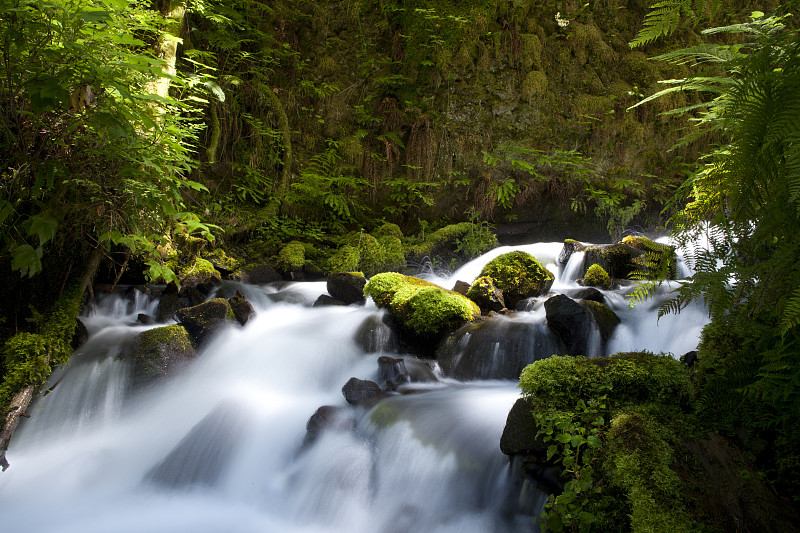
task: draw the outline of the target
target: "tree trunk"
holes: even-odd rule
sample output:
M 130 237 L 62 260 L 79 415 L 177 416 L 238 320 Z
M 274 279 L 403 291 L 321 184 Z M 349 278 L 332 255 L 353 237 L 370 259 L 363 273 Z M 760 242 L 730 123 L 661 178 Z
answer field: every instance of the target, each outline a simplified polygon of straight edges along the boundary
M 269 204 L 265 208 L 267 216 L 273 216 L 277 214 L 290 183 L 291 177 L 292 152 L 291 139 L 291 132 L 288 117 L 278 97 L 270 87 L 259 84 L 258 87 L 267 107 L 275 116 L 278 122 L 278 128 L 281 132 L 281 139 L 283 144 L 284 150 L 282 158 L 282 169 L 281 178 L 274 188 L 273 193 L 273 197 Z
M 167 98 L 171 80 L 176 72 L 177 50 L 180 37 L 182 32 L 186 7 L 186 0 L 161 0 L 159 10 L 161 14 L 168 22 L 164 29 L 164 33 L 159 36 L 155 46 L 157 56 L 165 61 L 163 68 L 164 75 L 155 79 L 148 84 L 148 92 Z

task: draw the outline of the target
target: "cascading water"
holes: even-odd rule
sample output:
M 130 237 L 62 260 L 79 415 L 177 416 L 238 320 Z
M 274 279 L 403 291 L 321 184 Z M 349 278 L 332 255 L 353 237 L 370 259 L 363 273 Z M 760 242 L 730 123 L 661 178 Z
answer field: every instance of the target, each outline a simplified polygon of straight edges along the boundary
M 233 284 L 222 291 L 242 290 L 258 312 L 245 327 L 229 328 L 203 346 L 189 368 L 139 394 L 129 394 L 130 366 L 125 357 L 127 347 L 142 331 L 156 326 L 132 325 L 139 313 L 154 315 L 157 303 L 142 293 L 130 298 L 109 296 L 92 307 L 83 319 L 91 336 L 65 369 L 55 372 L 47 386 L 52 390 L 28 410 L 31 418 L 22 422 L 7 455 L 13 466 L 0 476 L 0 513 L 4 531 L 71 532 L 383 532 L 518 532 L 536 530 L 531 516 L 519 514 L 506 459 L 498 448 L 507 413 L 518 396 L 515 380 L 521 366 L 559 349 L 547 332 L 541 301 L 532 301 L 528 310 L 465 329 L 449 339 L 456 349 L 439 357 L 443 372 L 438 382 L 413 384 L 368 408 L 347 406 L 340 388 L 350 377 L 377 380 L 377 360 L 381 343 L 356 343 L 359 329 L 382 315 L 371 303 L 364 307 L 308 307 L 326 287 L 318 282 L 263 287 Z M 625 299 L 614 291 L 603 291 L 607 302 L 623 320 L 603 352 L 640 349 L 681 353 L 695 347 L 704 319 L 701 308 L 656 322 L 654 310 L 641 305 L 629 310 Z M 578 253 L 566 265 L 556 266 L 560 242 L 514 247 L 532 253 L 558 275 L 553 289 L 562 293 L 577 289 Z M 306 421 L 323 404 L 346 412 L 344 422 L 307 440 Z M 513 248 L 504 247 L 475 260 L 439 284 L 449 288 L 456 279 L 471 281 L 489 259 Z M 544 493 L 533 499 L 542 505 Z

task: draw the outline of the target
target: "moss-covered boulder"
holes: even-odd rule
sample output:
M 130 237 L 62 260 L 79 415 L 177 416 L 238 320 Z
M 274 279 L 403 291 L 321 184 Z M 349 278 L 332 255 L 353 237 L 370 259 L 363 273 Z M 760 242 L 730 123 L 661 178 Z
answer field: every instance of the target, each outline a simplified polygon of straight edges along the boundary
M 217 271 L 224 277 L 229 276 L 244 266 L 244 261 L 233 257 L 227 254 L 226 251 L 221 248 L 217 248 L 209 252 L 204 253 L 202 257 L 210 262 Z
M 230 275 L 230 278 L 235 281 L 254 284 L 264 284 L 283 281 L 283 276 L 268 263 L 255 263 L 244 266 L 238 269 Z
M 305 246 L 302 242 L 296 241 L 291 241 L 282 248 L 278 254 L 276 265 L 280 270 L 286 273 L 293 278 L 302 272 L 306 262 L 306 251 Z
M 506 307 L 502 291 L 496 287 L 492 278 L 484 276 L 476 279 L 466 292 L 466 296 L 475 302 L 480 307 L 482 312 L 487 315 L 491 311 L 499 312 Z
M 326 284 L 326 288 L 330 296 L 347 304 L 364 303 L 365 299 L 363 290 L 367 280 L 362 272 L 334 272 L 328 275 Z
M 624 279 L 629 278 L 630 274 L 638 269 L 639 265 L 633 260 L 645 253 L 643 251 L 622 243 L 595 245 L 586 247 L 584 251 L 584 274 L 592 265 L 596 264 L 602 267 L 610 277 Z
M 397 327 L 402 339 L 425 355 L 432 355 L 438 342 L 446 335 L 466 323 L 480 316 L 480 309 L 474 302 L 460 294 L 453 292 L 421 279 L 396 273 L 383 273 L 372 277 L 364 288 L 364 294 L 372 298 L 378 306 L 389 310 L 390 315 Z
M 241 291 L 237 291 L 237 293 L 232 297 L 228 299 L 228 303 L 229 303 L 236 319 L 241 325 L 245 325 L 256 313 L 251 303 L 249 302 Z
M 639 271 L 636 277 L 642 279 L 662 278 L 673 279 L 677 273 L 677 258 L 674 246 L 656 242 L 644 236 L 627 236 L 621 242 L 645 253 L 635 258 L 634 261 L 639 267 Z
M 621 321 L 618 315 L 609 307 L 603 303 L 590 299 L 585 300 L 579 300 L 577 303 L 590 312 L 599 331 L 603 340 L 608 340 L 616 327 Z
M 582 285 L 594 287 L 606 290 L 610 290 L 612 283 L 609 274 L 598 264 L 592 264 L 586 271 L 582 281 Z
M 195 350 L 190 336 L 185 328 L 181 325 L 169 325 L 148 330 L 140 333 L 134 347 L 132 357 L 132 376 L 131 383 L 133 390 L 169 376 L 173 374 L 195 357 Z
M 234 312 L 229 302 L 223 298 L 214 298 L 199 305 L 182 309 L 176 312 L 176 318 L 198 344 L 207 340 L 215 333 L 226 326 L 233 324 L 236 320 Z
M 357 248 L 346 244 L 337 249 L 329 259 L 328 264 L 329 270 L 332 272 L 349 272 L 358 270 L 360 262 L 360 254 Z
M 585 248 L 584 244 L 576 240 L 572 239 L 565 239 L 564 244 L 558 258 L 559 263 L 566 264 L 569 260 L 573 253 L 581 251 Z
M 221 274 L 215 268 L 213 264 L 209 261 L 200 257 L 196 257 L 192 263 L 179 269 L 177 273 L 178 278 L 182 286 L 197 286 L 210 281 L 214 283 L 221 281 Z
M 486 264 L 481 271 L 478 280 L 482 277 L 490 277 L 494 281 L 494 285 L 502 291 L 506 306 L 512 309 L 519 302 L 527 298 L 541 295 L 549 291 L 554 281 L 554 275 L 550 272 L 530 254 L 520 251 L 513 251 L 499 256 Z

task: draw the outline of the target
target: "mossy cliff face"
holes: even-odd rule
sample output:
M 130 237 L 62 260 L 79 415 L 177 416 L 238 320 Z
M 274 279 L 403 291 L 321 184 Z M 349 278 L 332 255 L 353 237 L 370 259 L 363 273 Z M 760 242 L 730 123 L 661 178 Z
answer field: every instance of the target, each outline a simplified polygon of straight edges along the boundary
M 480 316 L 480 310 L 476 304 L 462 295 L 442 288 L 427 281 L 397 273 L 383 273 L 372 277 L 364 288 L 364 294 L 372 298 L 379 307 L 388 309 L 405 340 L 428 355 L 434 352 L 436 346 L 443 337 L 465 323 Z
M 548 291 L 554 282 L 554 275 L 543 266 L 531 255 L 525 252 L 515 251 L 501 255 L 487 263 L 481 271 L 478 279 L 487 277 L 492 279 L 495 286 L 501 290 L 507 307 L 512 308 L 520 301 L 526 298 L 540 295 Z

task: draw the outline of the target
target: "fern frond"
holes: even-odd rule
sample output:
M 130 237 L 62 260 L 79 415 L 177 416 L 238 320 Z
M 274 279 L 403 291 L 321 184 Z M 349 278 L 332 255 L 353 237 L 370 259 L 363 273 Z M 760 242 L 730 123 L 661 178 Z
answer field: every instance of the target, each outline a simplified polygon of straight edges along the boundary
M 783 310 L 781 318 L 780 327 L 781 334 L 786 334 L 791 329 L 800 324 L 800 288 L 796 288 L 792 293 Z
M 663 36 L 668 36 L 674 32 L 678 27 L 681 19 L 681 13 L 685 5 L 690 4 L 691 0 L 666 0 L 654 3 L 651 7 L 651 11 L 645 17 L 642 27 L 634 39 L 629 45 L 633 49 L 650 43 Z

